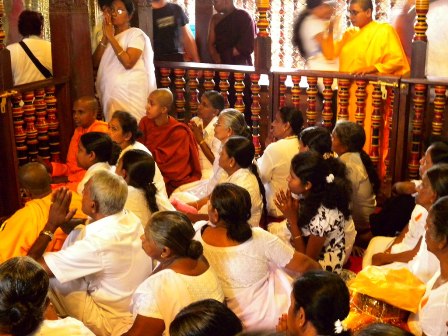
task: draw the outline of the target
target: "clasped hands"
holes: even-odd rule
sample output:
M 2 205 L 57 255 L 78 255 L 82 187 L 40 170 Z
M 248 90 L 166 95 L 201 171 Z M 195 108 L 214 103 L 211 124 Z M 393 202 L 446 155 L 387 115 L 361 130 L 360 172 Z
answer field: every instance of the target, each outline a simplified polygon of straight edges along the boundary
M 290 190 L 287 190 L 286 192 L 282 190 L 276 194 L 276 198 L 274 202 L 278 209 L 283 213 L 284 217 L 288 219 L 289 220 L 292 218 L 296 218 L 298 214 L 299 206 L 299 200 L 292 197 L 292 194 Z
M 78 224 L 80 223 L 75 222 L 74 223 L 72 219 L 78 209 L 69 209 L 72 197 L 72 193 L 67 187 L 62 187 L 52 192 L 52 203 L 50 208 L 48 220 L 45 228 L 53 232 L 60 227 L 66 232 L 66 228 L 63 227 L 67 225 L 71 225 L 69 223 Z

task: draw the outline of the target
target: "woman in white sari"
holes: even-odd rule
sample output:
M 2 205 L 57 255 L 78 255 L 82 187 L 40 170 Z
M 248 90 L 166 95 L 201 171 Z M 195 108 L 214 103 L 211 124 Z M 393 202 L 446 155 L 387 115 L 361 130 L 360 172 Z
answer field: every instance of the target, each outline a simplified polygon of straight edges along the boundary
M 139 121 L 145 114 L 146 101 L 150 92 L 156 89 L 156 83 L 153 60 L 153 52 L 149 38 L 142 30 L 130 26 L 130 21 L 135 9 L 132 0 L 114 0 L 111 7 L 110 15 L 105 15 L 103 25 L 103 37 L 93 55 L 94 68 L 98 68 L 96 87 L 102 106 L 105 120 L 109 121 L 114 111 L 123 110 L 130 112 Z

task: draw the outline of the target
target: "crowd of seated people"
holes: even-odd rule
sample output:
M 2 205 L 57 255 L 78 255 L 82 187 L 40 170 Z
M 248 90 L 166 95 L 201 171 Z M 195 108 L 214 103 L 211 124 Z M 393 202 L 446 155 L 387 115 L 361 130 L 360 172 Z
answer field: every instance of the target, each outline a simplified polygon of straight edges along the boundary
M 297 109 L 282 108 L 276 114 L 272 135 L 277 138 L 257 163 L 255 159 L 255 149 L 242 113 L 232 109 L 223 110 L 216 92 L 208 93 L 203 100 L 202 126 L 214 122 L 214 139 L 205 143 L 208 136 L 198 124 L 180 125 L 168 114 L 173 101 L 169 90 L 157 90 L 149 96 L 148 115 L 141 120 L 139 130 L 136 118 L 126 111 L 115 111 L 110 119 L 108 132 L 87 132 L 78 138 L 76 162 L 83 175 L 76 192 L 66 187 L 51 189 L 51 176 L 42 163 L 30 163 L 20 168 L 21 184 L 33 199 L 1 226 L 0 239 L 10 242 L 0 247 L 2 263 L 18 256 L 28 255 L 37 261 L 50 279 L 49 297 L 59 318 L 69 317 L 79 320 L 78 326 L 89 330 L 97 335 L 188 335 L 189 327 L 176 322 L 176 313 L 189 321 L 188 308 L 203 300 L 225 306 L 220 315 L 230 311 L 237 320 L 233 334 L 240 332 L 286 330 L 289 335 L 333 334 L 347 314 L 345 286 L 340 276 L 355 241 L 355 218 L 368 218 L 363 195 L 355 192 L 366 189 L 375 202 L 376 180 L 362 151 L 365 135 L 362 128 L 351 122 L 339 122 L 332 133 L 321 127 L 302 128 Z M 448 194 L 448 165 L 443 164 L 448 154 L 446 144 L 438 142 L 431 145 L 421 162 L 422 183 L 417 187 L 416 208 L 425 210 L 421 216 L 415 215 L 396 243 L 413 241 L 408 258 L 389 259 L 397 253 L 374 254 L 372 263 L 393 269 L 404 267 L 429 286 L 424 301 L 409 321 L 413 332 L 433 335 L 428 330 L 446 330 L 446 324 L 432 321 L 433 310 L 440 309 L 446 289 L 443 278 L 445 261 L 443 220 L 433 208 Z M 181 162 L 200 173 L 198 150 L 203 150 L 203 159 L 218 165 L 211 177 L 195 185 L 185 178 L 186 188 L 175 191 L 170 203 L 165 190 L 173 191 L 181 182 L 167 179 L 167 175 L 175 179 L 186 171 L 167 166 L 171 162 Z M 169 125 L 185 135 L 182 149 L 197 160 L 193 163 L 176 150 L 178 141 L 171 147 L 173 132 L 167 131 L 154 134 L 152 129 Z M 202 182 L 201 189 L 209 189 L 207 197 L 179 205 L 176 195 L 194 192 Z M 269 188 L 276 210 L 268 215 L 264 185 Z M 273 181 L 284 175 L 281 186 L 272 189 L 268 180 L 259 178 L 259 172 Z M 282 146 L 287 143 L 289 159 L 271 159 L 283 153 Z M 150 148 L 136 140 L 140 137 L 152 145 L 156 142 L 163 145 Z M 270 218 L 275 218 L 268 231 L 261 227 Z M 326 309 L 308 305 L 317 302 Z M 330 295 L 344 295 L 334 299 Z

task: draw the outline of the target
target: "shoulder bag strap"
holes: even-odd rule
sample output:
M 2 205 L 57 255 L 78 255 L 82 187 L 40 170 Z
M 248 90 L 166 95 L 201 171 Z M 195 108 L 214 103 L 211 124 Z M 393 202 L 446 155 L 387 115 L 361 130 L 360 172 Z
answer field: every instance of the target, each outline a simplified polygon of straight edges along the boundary
M 51 78 L 52 76 L 51 72 L 44 66 L 42 64 L 35 56 L 28 47 L 23 41 L 20 41 L 19 43 L 26 53 L 30 59 L 38 69 L 41 73 L 46 79 Z

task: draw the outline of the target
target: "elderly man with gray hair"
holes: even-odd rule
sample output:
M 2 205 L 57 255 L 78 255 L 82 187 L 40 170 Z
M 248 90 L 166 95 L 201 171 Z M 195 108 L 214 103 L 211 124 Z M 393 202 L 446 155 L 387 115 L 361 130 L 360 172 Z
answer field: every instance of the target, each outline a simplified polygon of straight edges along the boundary
M 119 334 L 128 323 L 132 323 L 132 317 L 129 311 L 132 295 L 137 286 L 151 274 L 151 261 L 141 247 L 140 237 L 143 233 L 143 228 L 139 218 L 123 209 L 127 198 L 127 185 L 124 179 L 108 171 L 98 171 L 88 181 L 83 192 L 82 207 L 83 212 L 90 217 L 87 225 L 81 230 L 73 230 L 69 235 L 61 251 L 42 254 L 46 246 L 52 239 L 54 231 L 73 217 L 75 209 L 69 210 L 71 192 L 66 188 L 60 188 L 53 193 L 53 202 L 47 222 L 28 254 L 40 263 L 52 279 L 50 297 L 58 313 L 79 319 L 97 335 Z

